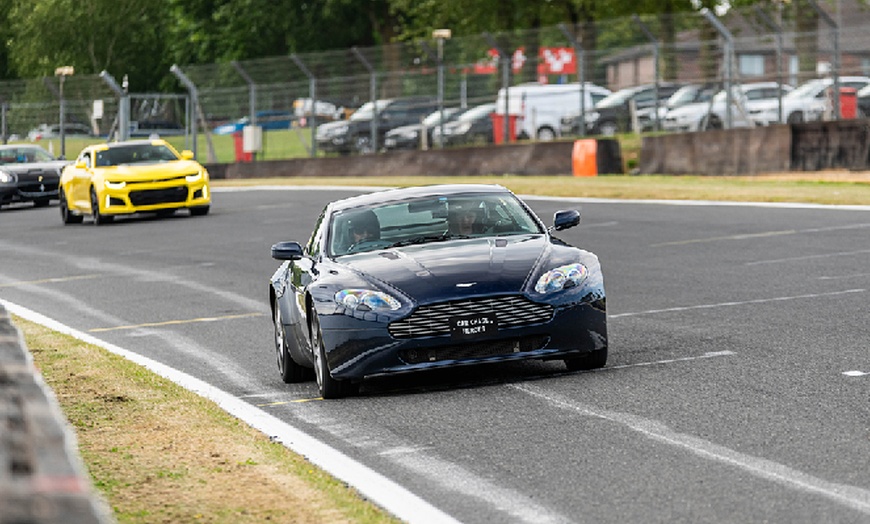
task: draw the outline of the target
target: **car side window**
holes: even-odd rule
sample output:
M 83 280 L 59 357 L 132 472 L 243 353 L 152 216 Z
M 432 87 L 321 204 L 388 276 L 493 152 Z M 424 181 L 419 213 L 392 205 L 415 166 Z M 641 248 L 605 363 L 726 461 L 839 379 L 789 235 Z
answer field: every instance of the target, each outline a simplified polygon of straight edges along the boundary
M 78 163 L 84 163 L 85 167 L 89 169 L 90 167 L 91 169 L 91 157 L 89 152 L 82 152 L 77 162 Z

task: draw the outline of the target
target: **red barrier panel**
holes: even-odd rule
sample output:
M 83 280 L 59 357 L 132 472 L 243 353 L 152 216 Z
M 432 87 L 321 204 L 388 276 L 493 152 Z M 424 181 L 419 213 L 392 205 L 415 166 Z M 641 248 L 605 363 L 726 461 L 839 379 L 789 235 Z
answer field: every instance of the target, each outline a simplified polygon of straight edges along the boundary
M 504 115 L 495 112 L 490 114 L 493 124 L 493 137 L 495 145 L 504 143 Z M 516 129 L 517 115 L 508 115 L 509 119 L 508 123 L 509 129 L 509 142 L 516 142 Z

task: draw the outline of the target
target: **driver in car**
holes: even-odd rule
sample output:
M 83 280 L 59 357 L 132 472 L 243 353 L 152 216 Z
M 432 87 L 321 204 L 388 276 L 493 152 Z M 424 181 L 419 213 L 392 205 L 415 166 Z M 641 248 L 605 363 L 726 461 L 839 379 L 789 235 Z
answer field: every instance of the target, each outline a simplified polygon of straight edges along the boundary
M 378 218 L 372 210 L 366 210 L 354 215 L 349 219 L 347 225 L 349 233 L 347 237 L 350 243 L 346 250 L 349 251 L 357 245 L 363 242 L 377 240 L 380 238 L 380 226 Z

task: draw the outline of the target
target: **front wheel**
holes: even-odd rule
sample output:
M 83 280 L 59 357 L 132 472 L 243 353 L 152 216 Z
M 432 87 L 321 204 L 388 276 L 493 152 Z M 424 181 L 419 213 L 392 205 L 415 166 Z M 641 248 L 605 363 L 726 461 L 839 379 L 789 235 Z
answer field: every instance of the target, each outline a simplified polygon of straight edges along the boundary
M 320 394 L 323 399 L 335 399 L 356 394 L 358 391 L 359 385 L 346 380 L 336 380 L 331 376 L 326 358 L 325 349 L 322 338 L 322 333 L 316 313 L 312 311 L 310 314 L 311 322 L 311 342 L 314 359 L 315 376 L 318 386 Z
M 608 120 L 599 124 L 599 131 L 601 135 L 606 136 L 612 136 L 616 135 L 619 130 L 616 122 Z
M 113 222 L 114 217 L 101 214 L 99 207 L 99 202 L 96 190 L 92 187 L 90 195 L 92 212 L 93 220 L 94 224 L 98 226 Z
M 556 134 L 554 130 L 548 127 L 544 127 L 538 130 L 537 137 L 539 141 L 552 141 L 556 139 Z
M 292 360 L 287 345 L 286 334 L 279 304 L 275 303 L 273 320 L 274 324 L 274 338 L 277 357 L 277 362 L 280 374 L 284 383 L 297 383 L 309 380 L 312 369 L 301 366 Z
M 59 193 L 59 207 L 62 220 L 64 224 L 75 224 L 83 222 L 83 216 L 73 214 L 69 209 L 67 199 L 65 195 L 65 192 L 61 189 Z
M 605 367 L 608 356 L 608 350 L 605 346 L 605 348 L 593 351 L 583 356 L 564 359 L 565 365 L 569 371 L 580 371 L 597 369 Z

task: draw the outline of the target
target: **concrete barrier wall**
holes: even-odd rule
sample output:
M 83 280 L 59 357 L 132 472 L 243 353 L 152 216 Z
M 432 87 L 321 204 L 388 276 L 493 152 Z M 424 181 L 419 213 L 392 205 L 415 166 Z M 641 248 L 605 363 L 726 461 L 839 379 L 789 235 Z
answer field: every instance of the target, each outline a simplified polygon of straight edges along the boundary
M 643 138 L 639 167 L 640 174 L 751 175 L 769 172 L 781 172 L 791 170 L 791 152 L 792 142 L 790 125 L 778 125 L 746 129 L 718 130 L 690 133 L 677 133 Z
M 870 165 L 870 120 L 862 119 L 835 122 L 817 122 L 792 125 L 791 169 L 801 171 L 812 171 L 826 169 L 866 170 Z
M 0 304 L 0 524 L 97 524 L 114 522 L 109 510 L 95 494 L 75 446 L 75 438 L 53 396 L 37 372 L 19 330 L 13 325 L 5 308 Z
M 373 155 L 359 155 L 343 157 L 309 158 L 216 165 L 207 165 L 211 177 L 215 179 L 230 179 L 284 177 L 389 176 L 467 176 L 499 174 L 530 175 L 570 175 L 573 141 L 556 141 L 481 147 L 438 149 L 426 151 L 396 151 Z

